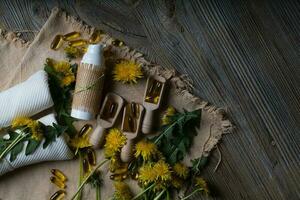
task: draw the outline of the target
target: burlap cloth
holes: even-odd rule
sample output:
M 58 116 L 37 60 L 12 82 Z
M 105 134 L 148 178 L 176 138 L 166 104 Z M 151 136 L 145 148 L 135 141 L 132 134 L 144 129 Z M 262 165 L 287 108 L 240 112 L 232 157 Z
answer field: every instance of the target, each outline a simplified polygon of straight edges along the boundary
M 33 73 L 42 68 L 46 58 L 49 57 L 59 60 L 64 60 L 65 56 L 62 50 L 58 51 L 54 51 L 49 48 L 51 41 L 56 34 L 64 34 L 73 31 L 77 31 L 81 32 L 84 38 L 88 38 L 94 29 L 86 25 L 73 17 L 68 15 L 59 9 L 55 8 L 49 18 L 36 37 L 31 43 L 22 41 L 15 34 L 0 32 L 0 92 L 27 79 Z M 202 155 L 208 155 L 221 138 L 223 134 L 230 132 L 232 126 L 229 120 L 225 118 L 224 110 L 215 107 L 190 93 L 191 85 L 184 76 L 180 76 L 176 75 L 174 70 L 168 70 L 145 60 L 142 54 L 126 46 L 120 47 L 109 46 L 113 39 L 106 34 L 101 41 L 107 44 L 113 53 L 111 59 L 122 58 L 130 59 L 142 64 L 144 70 L 146 74 L 159 74 L 169 79 L 169 84 L 164 107 L 167 105 L 172 105 L 181 112 L 183 109 L 190 110 L 202 108 L 202 116 L 200 129 L 198 131 L 198 135 L 195 139 L 190 154 L 185 161 L 188 165 L 190 158 L 196 158 Z M 76 190 L 78 179 L 78 160 L 69 161 L 49 162 L 25 167 L 14 171 L 0 178 L 0 200 L 47 200 L 58 189 L 49 181 L 50 175 L 50 169 L 57 168 L 61 170 L 68 176 L 67 188 L 68 200 Z M 132 101 L 141 102 L 145 85 L 145 79 L 143 79 L 136 85 L 125 85 L 118 83 L 106 81 L 105 86 L 108 91 L 112 91 L 117 93 L 124 97 L 128 102 Z M 112 196 L 113 192 L 112 182 L 109 178 L 109 174 L 106 166 L 102 168 L 104 176 L 104 183 L 101 191 L 102 199 L 105 200 Z M 85 186 L 83 199 L 95 199 L 95 194 L 91 188 Z M 98 162 L 103 159 L 102 149 L 98 151 Z M 131 184 L 132 189 L 136 192 L 140 189 Z M 80 122 L 75 125 L 79 128 L 84 122 Z M 97 123 L 93 120 L 92 124 Z

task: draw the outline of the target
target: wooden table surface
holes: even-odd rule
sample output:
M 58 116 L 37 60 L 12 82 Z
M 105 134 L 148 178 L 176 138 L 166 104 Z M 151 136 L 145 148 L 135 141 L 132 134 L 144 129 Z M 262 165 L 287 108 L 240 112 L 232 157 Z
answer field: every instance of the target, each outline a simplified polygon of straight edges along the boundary
M 181 0 L 176 1 L 170 0 L 159 1 L 155 0 L 125 1 L 100 0 L 96 1 L 87 1 L 1 0 L 0 7 L 0 27 L 9 30 L 22 32 L 22 37 L 30 40 L 42 26 L 54 6 L 58 6 L 86 21 L 89 24 L 99 28 L 124 41 L 130 46 L 139 50 L 147 55 L 148 59 L 165 67 L 173 67 L 183 74 L 188 74 L 195 86 L 194 92 L 211 103 L 227 109 L 229 115 L 236 127 L 233 133 L 225 136 L 218 146 L 222 154 L 222 163 L 216 172 L 212 171 L 219 158 L 219 154 L 215 150 L 208 166 L 203 172 L 203 176 L 208 179 L 214 192 L 214 198 L 221 199 L 286 199 L 293 200 L 300 199 L 300 56 L 300 2 L 296 0 L 198 0 L 193 1 Z M 199 196 L 193 199 L 203 199 Z

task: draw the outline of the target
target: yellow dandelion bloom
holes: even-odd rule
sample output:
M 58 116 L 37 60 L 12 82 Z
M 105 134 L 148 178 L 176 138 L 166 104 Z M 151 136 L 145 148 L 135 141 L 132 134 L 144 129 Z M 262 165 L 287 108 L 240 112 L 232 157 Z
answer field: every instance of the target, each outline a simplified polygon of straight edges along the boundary
M 165 112 L 164 113 L 162 117 L 162 125 L 166 125 L 170 123 L 171 123 L 171 117 L 176 114 L 176 111 L 174 107 L 173 106 L 169 106 Z
M 74 82 L 75 80 L 75 76 L 72 72 L 72 74 L 67 75 L 62 78 L 61 82 L 62 86 L 67 86 Z
M 105 156 L 109 158 L 113 157 L 117 152 L 120 152 L 120 149 L 125 145 L 126 141 L 126 137 L 119 129 L 115 128 L 111 129 L 110 129 L 108 134 L 106 137 L 106 142 L 104 146 L 105 152 Z
M 65 61 L 61 61 L 59 62 L 55 62 L 53 65 L 54 70 L 60 74 L 61 76 L 61 86 L 67 86 L 74 82 L 75 80 L 75 76 L 72 70 L 70 63 Z
M 39 122 L 34 120 L 31 120 L 31 122 L 27 124 L 27 127 L 31 128 L 30 129 L 31 134 L 31 138 L 36 140 L 38 141 L 42 140 L 43 136 L 41 128 L 40 130 Z
M 209 191 L 207 183 L 204 179 L 200 177 L 196 177 L 195 180 L 195 185 L 199 190 L 200 188 L 202 192 L 206 195 L 210 194 L 209 193 Z
M 76 47 L 68 46 L 64 48 L 64 50 L 68 58 L 76 58 L 82 55 L 83 54 L 82 50 Z
M 189 171 L 188 167 L 181 163 L 176 163 L 173 167 L 173 169 L 176 175 L 177 175 L 181 178 L 186 179 L 189 173 Z
M 12 128 L 14 128 L 22 126 L 26 126 L 33 120 L 27 117 L 18 117 L 16 118 L 12 121 L 11 127 L 12 125 Z
M 70 145 L 75 148 L 79 149 L 88 147 L 93 146 L 90 143 L 90 134 L 85 134 L 80 137 L 77 136 L 71 139 L 70 140 Z
M 25 117 L 18 117 L 12 121 L 12 128 L 16 128 L 21 126 L 25 126 L 29 128 L 31 134 L 31 138 L 32 138 L 39 141 L 40 140 L 42 139 L 43 135 L 39 125 L 38 121 L 30 119 L 31 118 Z
M 113 198 L 115 200 L 131 200 L 133 197 L 133 195 L 129 187 L 126 183 L 119 181 L 115 182 L 114 183 L 115 190 Z
M 139 182 L 140 182 L 145 185 L 149 184 L 151 182 L 155 181 L 157 176 L 156 175 L 155 170 L 154 172 L 153 168 L 151 164 L 147 164 L 140 167 L 139 172 L 138 178 Z
M 57 72 L 64 73 L 68 73 L 70 69 L 71 66 L 69 62 L 65 61 L 58 61 L 60 62 L 55 62 L 53 65 L 54 70 Z
M 154 164 L 153 168 L 153 172 L 154 171 L 156 175 L 156 179 L 158 180 L 165 181 L 169 181 L 171 178 L 171 173 L 169 165 L 164 161 L 163 160 L 159 160 L 158 162 Z
M 114 80 L 123 82 L 124 83 L 137 83 L 137 79 L 140 78 L 142 78 L 143 75 L 142 70 L 140 65 L 132 61 L 127 60 L 123 60 L 119 62 L 121 63 L 117 63 L 113 71 L 114 76 Z
M 138 142 L 135 147 L 135 154 L 134 154 L 137 159 L 140 155 L 142 157 L 144 161 L 148 161 L 149 160 L 157 154 L 158 150 L 157 151 L 157 146 L 153 143 L 145 140 L 141 140 L 143 141 Z

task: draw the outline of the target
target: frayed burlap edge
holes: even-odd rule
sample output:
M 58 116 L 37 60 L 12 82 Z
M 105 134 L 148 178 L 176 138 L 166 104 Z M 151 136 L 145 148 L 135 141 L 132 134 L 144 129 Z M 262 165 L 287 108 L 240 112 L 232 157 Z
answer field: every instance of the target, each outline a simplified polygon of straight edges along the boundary
M 17 34 L 17 33 L 9 31 L 3 30 L 5 29 L 0 29 L 0 39 L 6 40 L 6 41 L 11 43 L 15 45 L 16 47 L 27 48 L 30 44 L 32 42 L 26 41 L 20 38 Z

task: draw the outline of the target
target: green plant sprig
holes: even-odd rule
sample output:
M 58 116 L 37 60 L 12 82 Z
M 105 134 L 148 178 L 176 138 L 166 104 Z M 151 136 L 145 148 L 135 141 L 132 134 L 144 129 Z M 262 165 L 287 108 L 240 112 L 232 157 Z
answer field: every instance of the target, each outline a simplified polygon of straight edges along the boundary
M 158 147 L 165 157 L 168 163 L 172 165 L 177 162 L 181 161 L 188 152 L 192 144 L 193 139 L 197 134 L 195 128 L 200 124 L 201 114 L 201 110 L 196 110 L 189 112 L 185 111 L 182 113 L 177 113 L 171 117 L 171 121 L 169 124 L 162 126 L 160 135 L 157 136 L 151 139 Z
M 10 161 L 13 162 L 22 151 L 24 147 L 26 141 L 28 142 L 25 149 L 25 155 L 27 156 L 33 154 L 39 146 L 42 141 L 41 140 L 37 140 L 31 137 L 31 132 L 29 128 L 25 126 L 24 126 L 14 128 L 10 127 L 6 128 L 7 134 L 9 136 L 8 139 L 2 138 L 0 138 L 0 160 L 4 158 L 6 155 L 10 153 Z M 54 123 L 53 122 L 52 126 L 48 125 L 44 125 L 43 123 L 39 122 L 39 126 L 41 130 L 41 132 L 43 136 L 44 141 L 43 145 L 43 149 L 47 148 L 51 143 L 55 141 L 57 137 L 58 137 L 63 133 L 65 132 L 66 128 L 66 127 L 58 125 Z
M 54 104 L 54 110 L 56 111 L 57 115 L 56 117 L 59 124 L 66 126 L 67 126 L 67 131 L 66 131 L 69 135 L 71 137 L 75 136 L 77 132 L 74 126 L 73 127 L 73 122 L 76 120 L 70 116 L 71 105 L 72 93 L 74 91 L 75 87 L 75 83 L 73 83 L 68 86 L 66 86 L 62 87 L 60 82 L 61 74 L 55 71 L 50 65 L 46 64 L 45 63 L 44 68 L 44 69 L 48 75 L 48 80 L 50 91 Z M 71 67 L 73 73 L 76 74 L 77 69 L 78 65 L 74 63 Z

